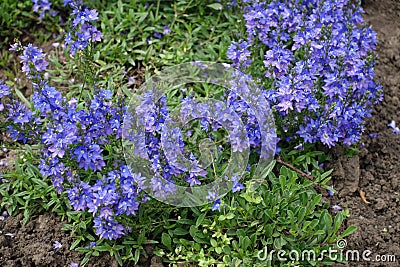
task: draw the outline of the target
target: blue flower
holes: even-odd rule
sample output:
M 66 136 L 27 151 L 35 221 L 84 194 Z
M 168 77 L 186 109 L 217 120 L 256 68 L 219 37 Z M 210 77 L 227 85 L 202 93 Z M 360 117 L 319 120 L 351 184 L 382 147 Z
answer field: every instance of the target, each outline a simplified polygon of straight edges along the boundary
M 74 34 L 68 32 L 65 38 L 65 44 L 70 48 L 70 54 L 74 56 L 78 51 L 83 51 L 87 46 L 91 42 L 100 42 L 103 35 L 96 27 L 90 24 L 92 22 L 98 19 L 98 13 L 95 9 L 91 10 L 83 7 L 81 1 L 64 1 L 64 5 L 68 5 L 73 8 L 72 15 L 73 19 L 72 22 Z
M 244 185 L 237 181 L 237 183 L 236 181 L 233 185 L 232 191 L 233 193 L 238 192 L 245 188 Z
M 336 213 L 342 210 L 342 208 L 338 205 L 336 204 L 332 206 L 333 211 Z
M 47 67 L 49 63 L 48 62 L 44 60 L 45 56 L 45 54 L 41 51 L 43 50 L 36 47 L 31 44 L 27 44 L 29 45 L 24 47 L 23 53 L 20 57 L 22 65 L 23 63 L 22 70 L 22 71 L 26 73 L 29 79 L 31 72 L 31 71 L 39 73 L 42 72 L 47 69 Z M 35 69 L 31 69 L 30 65 L 32 64 L 33 65 Z
M 33 6 L 33 11 L 37 13 L 40 13 L 39 18 L 40 19 L 42 19 L 44 16 L 46 12 L 51 10 L 51 7 L 52 3 L 47 0 L 32 0 Z M 50 12 L 50 15 L 54 16 L 57 13 L 55 12 Z
M 212 206 L 212 211 L 218 210 L 219 212 L 221 208 L 221 204 L 220 199 L 216 199 L 218 200 L 215 200 Z
M 249 57 L 251 56 L 251 52 L 249 50 L 250 46 L 251 48 L 251 43 L 248 42 L 243 40 L 238 41 L 240 42 L 232 42 L 227 51 L 227 58 L 233 60 L 233 66 L 238 67 L 242 67 L 246 68 L 250 65 L 252 61 Z
M 57 254 L 58 250 L 62 247 L 62 245 L 59 241 L 55 241 L 53 245 L 54 250 Z
M 125 227 L 112 219 L 107 219 L 99 217 L 95 217 L 93 221 L 94 223 L 94 228 L 96 229 L 96 233 L 100 238 L 109 239 L 107 240 L 117 239 L 126 234 L 127 230 Z
M 171 33 L 172 31 L 168 25 L 165 25 L 163 30 L 163 34 L 166 35 Z
M 10 94 L 10 87 L 5 84 L 4 84 L 2 80 L 0 80 L 0 99 Z
M 232 43 L 228 51 L 228 58 L 238 60 L 239 44 L 247 42 L 248 50 L 266 49 L 263 62 L 266 69 L 266 83 L 269 87 L 265 95 L 279 115 L 278 126 L 284 140 L 293 140 L 300 136 L 306 142 L 312 143 L 319 142 L 331 147 L 339 143 L 349 146 L 358 142 L 364 129 L 364 119 L 371 116 L 372 106 L 382 100 L 382 87 L 374 82 L 374 68 L 375 59 L 368 54 L 376 47 L 376 35 L 371 28 L 364 26 L 360 7 L 349 8 L 346 1 L 339 2 L 331 1 L 283 1 L 273 0 L 268 3 L 257 1 L 248 1 L 244 11 L 244 18 L 246 23 L 247 39 Z M 329 124 L 329 130 L 325 129 Z
M 192 174 L 185 178 L 185 180 L 191 187 L 196 185 L 200 185 L 201 183 L 197 178 L 196 176 Z
M 396 134 L 400 134 L 400 130 L 396 125 L 396 123 L 393 119 L 388 125 L 391 129 L 392 127 L 393 132 Z

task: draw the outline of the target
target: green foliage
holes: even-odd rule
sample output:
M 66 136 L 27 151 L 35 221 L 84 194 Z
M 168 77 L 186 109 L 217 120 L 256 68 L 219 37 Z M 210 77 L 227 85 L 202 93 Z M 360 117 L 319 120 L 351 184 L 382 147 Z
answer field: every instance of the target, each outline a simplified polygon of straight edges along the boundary
M 180 217 L 171 224 L 168 220 L 164 221 L 163 230 L 161 237 L 161 247 L 157 250 L 157 254 L 167 258 L 173 267 L 180 263 L 195 263 L 201 266 L 209 266 L 214 263 L 218 266 L 269 266 L 289 266 L 288 263 L 281 262 L 275 257 L 269 262 L 262 262 L 257 258 L 258 252 L 266 247 L 270 251 L 285 250 L 288 254 L 290 250 L 301 251 L 306 249 L 314 252 L 317 258 L 321 252 L 332 246 L 340 236 L 339 231 L 342 223 L 346 216 L 346 211 L 332 216 L 328 211 L 329 205 L 321 202 L 321 195 L 299 182 L 298 174 L 282 166 L 278 176 L 271 173 L 266 181 L 261 187 L 259 194 L 244 192 L 239 195 L 231 194 L 223 199 L 225 208 L 220 212 L 211 212 L 209 206 L 199 208 L 183 209 L 179 212 Z M 311 260 L 307 261 L 292 262 L 291 264 L 316 265 L 320 264 Z M 321 263 L 328 264 L 329 260 L 325 259 Z
M 45 210 L 49 211 L 60 212 L 64 210 L 66 206 L 63 200 L 65 196 L 57 194 L 50 180 L 42 177 L 37 166 L 38 164 L 37 147 L 25 145 L 18 158 L 15 162 L 13 168 L 6 172 L 2 173 L 2 181 L 0 185 L 1 207 L 6 209 L 8 213 L 13 216 L 21 212 L 24 214 L 24 223 L 26 223 L 31 215 L 43 212 Z
M 39 20 L 37 15 L 32 10 L 33 5 L 31 0 L 23 0 L 19 1 L 11 0 L 4 0 L 0 2 L 0 45 L 3 46 L 9 47 L 9 43 L 12 43 L 14 38 L 21 39 L 21 38 L 35 40 L 42 42 L 49 39 L 52 33 L 58 33 L 61 29 L 59 25 L 59 16 L 50 17 L 48 14 L 42 21 Z M 60 0 L 56 1 L 51 1 L 53 9 L 60 10 L 63 2 Z

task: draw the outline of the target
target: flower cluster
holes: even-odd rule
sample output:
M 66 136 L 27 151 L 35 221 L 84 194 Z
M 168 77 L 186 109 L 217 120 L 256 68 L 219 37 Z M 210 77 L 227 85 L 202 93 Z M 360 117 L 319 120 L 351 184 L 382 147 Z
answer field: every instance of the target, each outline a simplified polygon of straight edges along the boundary
M 4 97 L 9 95 L 10 93 L 10 87 L 3 83 L 5 82 L 1 81 L 0 82 L 0 99 Z
M 52 3 L 48 0 L 32 0 L 33 6 L 33 10 L 34 12 L 39 13 L 39 19 L 41 19 L 45 16 L 46 12 L 47 11 L 48 11 L 50 16 L 54 16 L 58 13 L 53 10 L 51 10 Z
M 0 88 L 1 114 L 5 117 L 8 131 L 13 139 L 41 143 L 43 148 L 41 154 L 39 169 L 43 177 L 49 177 L 58 193 L 67 192 L 72 207 L 76 210 L 86 211 L 92 213 L 95 230 L 100 237 L 108 239 L 116 239 L 129 232 L 129 228 L 118 222 L 117 216 L 135 214 L 141 202 L 147 199 L 139 197 L 141 190 L 136 184 L 142 185 L 144 178 L 137 174 L 133 174 L 128 167 L 123 164 L 121 158 L 116 157 L 110 162 L 105 159 L 105 147 L 118 147 L 117 143 L 122 136 L 122 121 L 125 115 L 125 106 L 123 100 L 112 101 L 113 93 L 108 90 L 100 90 L 96 89 L 92 99 L 79 106 L 76 99 L 67 99 L 56 88 L 51 86 L 39 75 L 48 65 L 41 50 L 31 45 L 23 47 L 18 43 L 11 48 L 22 53 L 21 59 L 29 78 L 32 82 L 34 91 L 32 96 L 33 110 L 29 110 L 26 106 L 15 99 L 9 87 L 0 81 Z
M 33 136 L 37 135 L 37 130 L 36 126 L 37 120 L 33 119 L 33 114 L 26 106 L 26 105 L 17 100 L 15 96 L 12 92 L 10 87 L 5 84 L 0 79 L 0 115 L 5 118 L 0 124 L 0 129 L 4 127 L 12 139 L 24 142 L 25 143 L 30 139 L 29 136 Z
M 361 7 L 353 5 L 352 1 L 310 0 L 304 1 L 290 0 L 284 1 L 275 0 L 271 1 L 244 1 L 244 16 L 248 39 L 232 43 L 228 50 L 228 57 L 235 64 L 252 71 L 249 61 L 256 63 L 255 68 L 264 67 L 264 80 L 266 87 L 266 96 L 276 111 L 281 134 L 285 141 L 300 142 L 299 138 L 305 142 L 311 143 L 320 142 L 330 147 L 340 143 L 349 145 L 357 143 L 364 128 L 364 120 L 371 115 L 371 106 L 382 100 L 381 86 L 373 82 L 375 58 L 370 54 L 376 44 L 376 34 L 371 28 L 364 25 L 361 15 L 362 11 Z M 263 58 L 257 58 L 261 47 L 266 51 Z
M 15 42 L 17 43 L 12 44 L 10 50 L 13 51 L 18 51 L 18 52 L 22 51 L 22 55 L 19 56 L 21 60 L 22 66 L 22 71 L 26 74 L 28 78 L 32 78 L 31 73 L 39 74 L 47 69 L 47 67 L 49 63 L 45 60 L 44 61 L 45 55 L 41 49 L 30 44 L 24 47 L 21 46 L 23 45 L 19 42 Z
M 92 214 L 95 231 L 101 238 L 110 239 L 116 239 L 129 232 L 130 228 L 120 223 L 120 216 L 134 215 L 138 208 L 140 203 L 147 200 L 138 185 L 143 185 L 143 177 L 139 174 L 133 174 L 128 167 L 123 164 L 121 153 L 115 151 L 122 136 L 122 121 L 126 113 L 123 99 L 113 99 L 113 93 L 108 90 L 93 89 L 94 93 L 91 99 L 85 99 L 85 103 L 80 103 L 74 98 L 68 99 L 59 91 L 48 83 L 42 76 L 48 65 L 42 50 L 30 44 L 25 47 L 18 41 L 9 49 L 20 53 L 22 68 L 32 83 L 34 91 L 31 99 L 33 106 L 28 108 L 17 100 L 8 86 L 0 82 L 0 113 L 4 117 L 8 132 L 13 140 L 29 141 L 42 144 L 42 148 L 39 169 L 43 177 L 49 177 L 58 193 L 66 192 L 74 210 L 85 211 Z M 64 1 L 64 5 L 72 6 L 74 18 L 72 22 L 77 40 L 71 45 L 70 52 L 75 55 L 76 50 L 83 50 L 89 41 L 100 41 L 101 33 L 89 23 L 97 19 L 97 11 L 83 8 L 80 1 Z M 119 155 L 108 160 L 104 157 L 111 152 Z M 71 37 L 70 33 L 67 38 Z
M 249 49 L 251 45 L 249 42 L 242 40 L 239 42 L 232 42 L 228 49 L 227 54 L 228 59 L 233 60 L 233 66 L 236 67 L 243 69 L 247 68 L 251 64 L 252 60 L 249 58 L 251 54 L 250 50 Z
M 98 13 L 95 9 L 91 10 L 83 6 L 81 0 L 64 0 L 64 6 L 68 5 L 73 8 L 72 15 L 72 23 L 73 33 L 68 32 L 65 38 L 65 43 L 70 49 L 70 54 L 75 55 L 77 51 L 83 51 L 87 47 L 90 42 L 100 42 L 102 37 L 102 33 L 94 26 L 90 23 L 98 19 Z
M 221 144 L 230 145 L 232 152 L 242 152 L 253 146 L 253 148 L 260 146 L 261 142 L 259 130 L 256 126 L 255 115 L 251 113 L 246 103 L 235 96 L 235 107 L 233 107 L 232 99 L 228 99 L 226 104 L 222 101 L 211 104 L 197 101 L 195 97 L 187 96 L 181 99 L 178 110 L 174 107 L 175 115 L 171 117 L 169 109 L 166 104 L 166 95 L 151 89 L 138 99 L 131 114 L 131 120 L 124 120 L 124 137 L 133 143 L 133 158 L 137 157 L 148 161 L 152 172 L 158 175 L 149 178 L 150 182 L 146 185 L 155 197 L 166 200 L 170 197 L 175 197 L 176 190 L 176 184 L 192 187 L 202 185 L 204 181 L 213 180 L 215 170 L 210 172 L 208 168 L 211 159 L 202 156 L 201 151 L 206 145 L 201 143 L 200 153 L 191 150 L 185 145 L 196 143 L 198 139 L 202 140 L 206 139 L 215 141 L 215 136 L 224 135 L 225 131 L 229 134 Z M 226 177 L 227 186 L 233 185 L 232 192 L 237 192 L 245 188 L 239 181 L 240 177 L 235 178 Z M 217 201 L 219 188 L 216 187 L 207 192 L 211 195 L 206 199 L 210 201 Z M 242 117 L 246 114 L 247 122 L 246 127 L 241 127 Z M 184 132 L 180 129 L 187 123 L 189 127 L 188 131 Z M 218 160 L 215 164 L 222 164 Z M 222 150 L 223 146 L 218 146 Z M 197 134 L 193 135 L 194 130 Z

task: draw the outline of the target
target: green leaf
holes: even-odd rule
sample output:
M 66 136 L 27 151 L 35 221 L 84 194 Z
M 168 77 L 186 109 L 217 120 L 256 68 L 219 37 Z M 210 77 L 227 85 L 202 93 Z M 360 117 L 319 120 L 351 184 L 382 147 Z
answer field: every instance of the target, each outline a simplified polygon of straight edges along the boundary
M 195 226 L 196 226 L 197 229 L 202 223 L 206 215 L 206 213 L 202 213 L 197 219 L 196 222 Z
M 177 228 L 175 229 L 171 232 L 175 235 L 179 235 L 177 236 L 181 235 L 185 235 L 189 233 L 188 230 L 181 228 Z
M 215 3 L 207 5 L 209 7 L 215 10 L 222 10 L 223 6 L 219 3 Z
M 72 250 L 81 242 L 82 238 L 80 238 L 76 239 L 72 244 L 71 243 L 70 250 Z
M 81 264 L 80 262 L 81 266 L 84 266 L 89 260 L 92 254 L 92 252 L 87 252 L 85 256 L 81 262 Z
M 356 226 L 355 226 L 350 226 L 338 237 L 341 238 L 351 235 L 355 230 L 356 232 L 357 228 Z
M 25 97 L 19 89 L 15 88 L 15 91 L 17 95 L 24 104 L 29 108 L 31 107 L 31 104 Z
M 171 241 L 172 243 L 171 238 L 167 233 L 162 233 L 162 237 L 161 238 L 162 244 L 166 247 L 171 251 L 173 250 L 172 248 Z
M 119 265 L 119 266 L 123 266 L 123 263 L 120 255 L 118 251 L 115 251 L 115 258 L 117 261 Z
M 286 246 L 287 242 L 283 237 L 280 237 L 275 239 L 273 245 L 274 243 L 274 248 L 277 249 L 281 249 L 285 244 Z
M 314 236 L 317 235 L 321 235 L 327 233 L 323 230 L 319 230 L 317 231 L 313 234 Z

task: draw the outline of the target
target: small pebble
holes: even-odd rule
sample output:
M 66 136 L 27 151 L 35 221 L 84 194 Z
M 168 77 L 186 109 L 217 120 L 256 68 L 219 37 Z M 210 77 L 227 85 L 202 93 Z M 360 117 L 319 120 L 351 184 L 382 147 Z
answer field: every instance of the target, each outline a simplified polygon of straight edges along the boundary
M 15 234 L 11 233 L 6 233 L 5 235 L 10 237 L 13 238 L 15 237 Z

